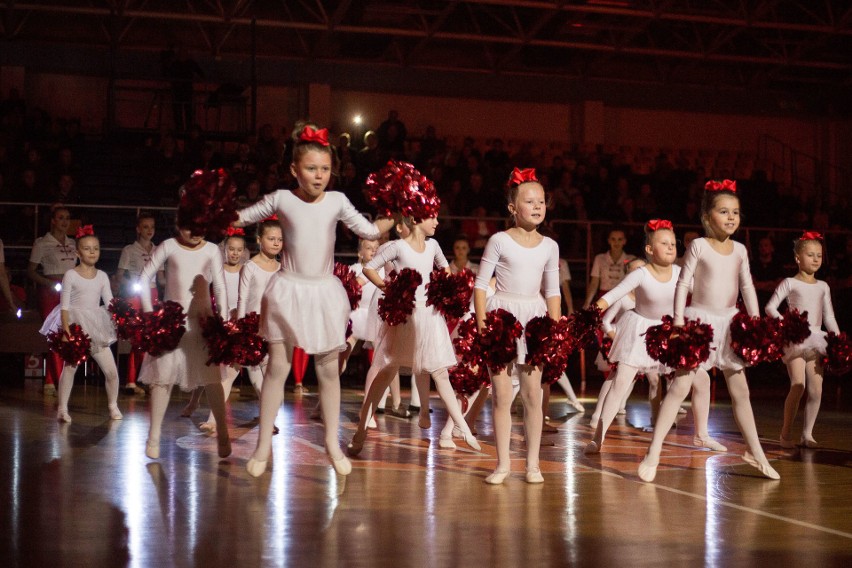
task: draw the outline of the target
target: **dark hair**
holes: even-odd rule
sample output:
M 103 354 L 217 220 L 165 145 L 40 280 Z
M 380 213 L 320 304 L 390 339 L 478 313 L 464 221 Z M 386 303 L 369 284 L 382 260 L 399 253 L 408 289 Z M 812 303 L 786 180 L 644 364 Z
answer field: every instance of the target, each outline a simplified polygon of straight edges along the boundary
M 273 228 L 280 228 L 280 223 L 276 220 L 270 219 L 266 219 L 257 224 L 256 229 L 256 234 L 257 238 L 262 238 L 266 231 L 267 230 Z
M 154 213 L 149 211 L 141 211 L 137 216 L 136 222 L 137 226 L 145 219 L 151 219 L 156 221 L 156 217 Z
M 55 218 L 57 211 L 63 211 L 67 212 L 70 217 L 71 211 L 69 207 L 61 203 L 56 203 L 51 206 L 50 211 L 50 215 L 51 219 Z
M 470 245 L 470 240 L 467 235 L 463 234 L 458 234 L 453 240 L 453 244 L 457 243 L 455 242 L 463 241 Z

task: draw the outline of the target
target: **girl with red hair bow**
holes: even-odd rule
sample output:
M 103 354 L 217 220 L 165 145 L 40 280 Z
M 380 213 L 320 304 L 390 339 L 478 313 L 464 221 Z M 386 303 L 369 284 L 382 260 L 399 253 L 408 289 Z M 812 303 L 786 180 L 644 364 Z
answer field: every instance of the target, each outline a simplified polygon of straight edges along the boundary
M 807 231 L 794 243 L 794 253 L 798 271 L 795 276 L 782 281 L 765 307 L 767 315 L 781 317 L 777 307 L 786 299 L 789 311 L 795 309 L 801 314 L 807 314 L 811 334 L 803 343 L 786 346 L 783 358 L 792 384 L 785 402 L 783 426 L 779 440 L 783 448 L 792 448 L 796 445 L 790 434 L 802 395 L 807 391 L 804 415 L 804 423 L 799 445 L 810 448 L 818 447 L 812 432 L 821 402 L 823 375 L 822 358 L 826 353 L 826 333 L 822 330 L 823 324 L 829 332 L 840 333 L 833 309 L 829 286 L 823 281 L 816 279 L 815 274 L 823 264 L 823 238 L 819 233 Z

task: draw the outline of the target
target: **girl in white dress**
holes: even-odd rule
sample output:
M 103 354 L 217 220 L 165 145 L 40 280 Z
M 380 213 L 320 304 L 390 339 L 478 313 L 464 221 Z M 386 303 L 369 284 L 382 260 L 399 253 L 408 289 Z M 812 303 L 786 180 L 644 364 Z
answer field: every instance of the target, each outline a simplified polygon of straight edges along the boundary
M 376 239 L 394 224 L 389 218 L 371 223 L 359 213 L 342 193 L 325 191 L 331 176 L 333 155 L 325 129 L 317 131 L 306 125 L 296 142 L 290 171 L 299 183 L 296 190 L 279 190 L 240 212 L 239 225 L 251 224 L 276 214 L 284 237 L 282 269 L 271 277 L 262 300 L 260 332 L 269 341 L 269 364 L 263 380 L 259 433 L 256 450 L 247 463 L 247 471 L 253 476 L 260 476 L 266 469 L 270 454 L 274 421 L 283 400 L 285 380 L 291 369 L 293 348 L 297 346 L 314 357 L 320 392 L 321 413 L 325 429 L 325 449 L 334 468 L 340 475 L 351 473 L 351 464 L 340 448 L 338 434 L 340 404 L 339 353 L 346 345 L 345 334 L 350 312 L 349 300 L 340 280 L 333 275 L 336 223 L 341 222 L 361 238 Z
M 150 385 L 151 421 L 145 454 L 153 460 L 160 457 L 160 440 L 162 424 L 173 386 L 189 391 L 203 386 L 217 425 L 218 455 L 226 458 L 232 452 L 227 428 L 224 395 L 218 366 L 208 366 L 206 362 L 208 357 L 201 327 L 201 320 L 213 314 L 210 293 L 211 283 L 219 312 L 223 318 L 227 316 L 227 300 L 224 281 L 221 252 L 217 246 L 192 233 L 183 220 L 180 208 L 178 214 L 178 237 L 168 239 L 156 247 L 143 271 L 141 280 L 146 283 L 165 267 L 166 277 L 164 300 L 180 303 L 186 315 L 186 329 L 176 349 L 157 356 L 145 356 L 138 381 Z M 153 309 L 149 287 L 143 287 L 141 297 L 143 311 L 149 312 Z
M 373 365 L 377 370 L 361 409 L 359 426 L 348 448 L 350 455 L 357 455 L 361 450 L 367 434 L 367 424 L 385 390 L 402 367 L 410 368 L 418 390 L 421 394 L 421 406 L 419 412 L 419 426 L 425 430 L 431 427 L 429 404 L 429 377 L 433 379 L 439 394 L 450 415 L 462 431 L 464 441 L 477 450 L 481 449 L 465 421 L 449 380 L 448 369 L 457 363 L 446 320 L 435 307 L 426 305 L 426 289 L 434 267 L 449 272 L 448 263 L 436 240 L 429 238 L 434 235 L 438 222 L 436 216 L 419 222 L 411 218 L 404 220 L 411 232 L 405 238 L 390 242 L 364 267 L 364 274 L 379 290 L 386 287 L 377 270 L 389 263 L 397 272 L 407 268 L 416 270 L 422 276 L 422 282 L 415 291 L 415 309 L 405 323 L 392 326 L 383 322 L 378 333 Z
M 786 347 L 783 359 L 787 367 L 791 383 L 790 391 L 785 401 L 783 426 L 781 431 L 780 442 L 783 448 L 795 448 L 795 442 L 791 436 L 791 431 L 802 396 L 807 388 L 807 399 L 805 404 L 803 429 L 799 445 L 811 448 L 819 446 L 812 434 L 821 401 L 823 377 L 821 360 L 826 351 L 826 333 L 822 330 L 823 324 L 829 332 L 840 333 L 833 309 L 829 286 L 823 281 L 816 279 L 815 274 L 822 265 L 823 257 L 822 235 L 814 232 L 806 232 L 795 242 L 794 251 L 799 273 L 782 281 L 765 307 L 767 315 L 781 317 L 777 307 L 786 299 L 788 310 L 797 309 L 801 313 L 807 312 L 811 335 L 801 344 Z
M 501 308 L 511 312 L 523 326 L 532 318 L 546 314 L 557 321 L 561 315 L 561 299 L 558 279 L 559 267 L 558 245 L 551 239 L 540 234 L 537 229 L 545 217 L 546 203 L 544 189 L 538 182 L 532 169 L 521 171 L 515 169 L 510 180 L 508 209 L 514 220 L 514 226 L 505 231 L 497 233 L 489 239 L 481 259 L 474 292 L 475 317 L 480 331 L 484 329 L 487 312 Z M 526 345 L 523 335 L 517 342 L 517 358 L 499 373 L 492 373 L 492 403 L 497 451 L 497 465 L 494 472 L 484 480 L 490 484 L 501 484 L 510 473 L 511 406 L 513 398 L 512 378 L 513 368 L 518 365 L 521 397 L 523 401 L 527 451 L 526 462 L 526 481 L 531 484 L 544 482 L 539 465 L 539 453 L 543 420 L 542 405 L 541 369 L 525 364 Z M 486 293 L 491 276 L 496 276 L 496 293 L 486 301 Z
M 95 267 L 100 255 L 100 242 L 88 225 L 77 231 L 76 250 L 81 264 L 63 274 L 60 303 L 46 318 L 41 330 L 43 334 L 60 329 L 68 333 L 70 324 L 77 323 L 91 339 L 90 354 L 104 373 L 109 413 L 112 420 L 120 420 L 122 415 L 117 406 L 118 386 L 118 372 L 113 355 L 109 347 L 117 339 L 114 326 L 106 309 L 113 297 L 108 276 Z M 78 366 L 65 363 L 59 379 L 59 400 L 57 419 L 61 422 L 71 423 L 71 418 L 68 412 L 68 404 Z
M 770 465 L 761 447 L 749 398 L 749 391 L 744 370 L 746 365 L 735 353 L 730 344 L 730 323 L 737 310 L 737 295 L 741 293 L 749 316 L 755 317 L 759 315 L 757 299 L 749 268 L 747 251 L 743 245 L 730 239 L 740 225 L 740 202 L 737 196 L 735 183 L 727 180 L 721 183 L 711 181 L 707 183 L 702 203 L 702 222 L 707 236 L 694 240 L 687 251 L 676 288 L 673 319 L 675 326 L 683 326 L 685 317 L 712 325 L 713 335 L 709 359 L 694 370 L 679 369 L 661 406 L 648 453 L 640 465 L 638 473 L 642 480 L 649 482 L 655 478 L 664 439 L 673 424 L 680 405 L 692 387 L 694 413 L 700 408 L 709 408 L 709 368 L 718 367 L 724 374 L 733 406 L 734 417 L 748 448 L 743 455 L 743 460 L 760 471 L 767 478 L 779 480 L 780 476 Z M 685 307 L 692 283 L 692 304 Z M 695 445 L 703 445 L 696 431 Z M 707 392 L 707 404 L 702 401 Z M 702 402 L 695 401 L 698 396 Z

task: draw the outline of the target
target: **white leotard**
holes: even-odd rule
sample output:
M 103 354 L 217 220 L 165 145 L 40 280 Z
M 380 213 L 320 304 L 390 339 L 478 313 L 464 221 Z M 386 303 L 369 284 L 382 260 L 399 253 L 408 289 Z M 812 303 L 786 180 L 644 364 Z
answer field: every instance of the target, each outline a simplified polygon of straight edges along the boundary
M 786 278 L 778 286 L 765 308 L 767 314 L 774 317 L 780 317 L 778 307 L 785 298 L 789 309 L 798 309 L 800 313 L 807 311 L 809 326 L 819 328 L 825 325 L 827 330 L 836 333 L 840 333 L 832 305 L 829 286 L 823 281 L 817 281 L 813 283 L 807 283 L 795 278 Z
M 614 288 L 605 294 L 602 299 L 610 305 L 630 292 L 635 290 L 635 306 L 632 310 L 647 319 L 659 320 L 665 315 L 670 315 L 673 308 L 673 300 L 678 279 L 681 269 L 677 266 L 672 266 L 672 276 L 667 282 L 660 282 L 651 273 L 645 265 L 639 269 L 632 271 Z
M 405 268 L 410 268 L 419 272 L 423 279 L 415 293 L 415 302 L 426 302 L 426 286 L 429 282 L 431 273 L 434 267 L 443 269 L 447 267 L 448 263 L 436 240 L 426 238 L 424 251 L 420 252 L 415 251 L 409 243 L 400 239 L 387 243 L 388 246 L 380 248 L 374 257 L 365 267 L 377 270 L 389 263 L 395 271 L 399 271 Z
M 486 244 L 477 275 L 475 287 L 486 291 L 491 277 L 496 276 L 496 291 L 530 297 L 538 296 L 543 288 L 545 298 L 560 296 L 559 279 L 559 259 L 557 242 L 545 236 L 537 246 L 528 248 L 517 243 L 506 231 L 493 234 Z
M 617 300 L 607 308 L 603 315 L 601 327 L 604 333 L 609 333 L 615 330 L 619 317 L 627 311 L 632 310 L 635 306 L 635 300 L 628 295 L 626 295 Z
M 239 288 L 240 280 L 240 272 L 230 272 L 223 269 L 224 280 L 227 298 L 228 310 L 229 313 L 238 307 Z
M 63 277 L 60 298 L 60 305 L 62 310 L 68 310 L 72 308 L 87 309 L 98 308 L 101 304 L 108 305 L 113 298 L 108 277 L 103 271 L 97 270 L 95 278 L 89 279 L 82 277 L 75 269 L 67 271 Z
M 254 312 L 259 313 L 261 308 L 261 301 L 265 290 L 270 278 L 280 269 L 280 264 L 276 263 L 276 271 L 266 271 L 253 261 L 249 261 L 241 268 L 239 283 L 239 290 L 237 312 L 239 318 L 245 317 L 246 314 Z

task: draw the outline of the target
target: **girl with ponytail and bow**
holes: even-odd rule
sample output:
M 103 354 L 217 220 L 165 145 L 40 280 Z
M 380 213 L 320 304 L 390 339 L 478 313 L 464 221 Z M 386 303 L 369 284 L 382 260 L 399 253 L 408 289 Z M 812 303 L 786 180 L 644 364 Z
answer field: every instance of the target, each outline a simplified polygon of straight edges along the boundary
M 746 248 L 731 238 L 740 226 L 740 204 L 734 180 L 706 182 L 700 217 L 707 236 L 693 240 L 684 257 L 684 263 L 676 286 L 673 321 L 675 328 L 683 326 L 686 318 L 710 324 L 713 332 L 709 358 L 693 370 L 679 369 L 661 406 L 648 453 L 639 466 L 638 476 L 648 483 L 655 478 L 664 439 L 673 424 L 681 403 L 693 388 L 693 411 L 709 407 L 709 370 L 717 366 L 724 374 L 732 403 L 734 417 L 748 447 L 742 459 L 769 479 L 779 479 L 780 475 L 770 465 L 761 447 L 749 398 L 749 391 L 744 370 L 746 365 L 735 353 L 730 344 L 730 323 L 737 310 L 737 297 L 741 292 L 749 317 L 759 316 L 757 297 L 750 273 Z M 696 430 L 695 443 L 715 451 L 725 451 L 725 447 L 711 439 L 700 439 L 704 433 Z M 685 307 L 691 285 L 692 289 L 691 306 Z M 707 403 L 703 403 L 704 392 L 708 395 Z M 700 420 L 696 417 L 697 429 Z
M 325 431 L 325 450 L 336 472 L 345 476 L 351 472 L 351 464 L 341 450 L 338 434 L 340 406 L 339 353 L 346 345 L 345 333 L 350 314 L 350 305 L 345 289 L 333 272 L 335 239 L 337 223 L 342 222 L 359 237 L 374 240 L 394 225 L 391 219 L 381 219 L 372 224 L 358 212 L 342 192 L 325 192 L 330 179 L 334 152 L 329 143 L 327 129 L 316 130 L 308 124 L 299 134 L 293 150 L 291 172 L 299 184 L 295 190 L 276 190 L 254 205 L 240 211 L 238 225 L 252 224 L 276 214 L 282 230 L 284 241 L 281 270 L 270 278 L 262 299 L 260 333 L 269 343 L 269 363 L 263 380 L 258 444 L 246 467 L 250 475 L 257 477 L 265 473 L 270 455 L 274 421 L 283 400 L 285 380 L 291 369 L 293 348 L 298 346 L 314 358 L 319 387 L 320 404 Z
M 538 228 L 545 218 L 546 202 L 544 188 L 538 181 L 534 169 L 519 170 L 515 167 L 509 179 L 508 208 L 515 226 L 495 234 L 488 240 L 482 257 L 474 291 L 475 318 L 480 333 L 484 332 L 487 312 L 501 308 L 508 311 L 524 326 L 534 317 L 548 315 L 556 321 L 561 317 L 561 299 L 559 283 L 559 254 L 557 242 L 539 233 Z M 491 373 L 494 428 L 497 448 L 497 467 L 485 480 L 489 484 L 501 484 L 510 473 L 511 405 L 514 397 L 512 381 L 513 371 L 518 371 L 521 397 L 524 405 L 524 421 L 527 451 L 526 462 L 526 482 L 531 483 L 543 483 L 544 479 L 539 468 L 539 454 L 543 422 L 542 403 L 542 369 L 526 363 L 526 343 L 523 336 L 517 341 L 517 358 L 500 372 Z M 496 293 L 487 299 L 487 288 L 492 277 L 496 277 Z
M 70 339 L 72 323 L 79 325 L 84 333 L 89 336 L 91 342 L 90 353 L 105 375 L 105 384 L 110 419 L 121 420 L 122 415 L 117 406 L 118 386 L 118 373 L 115 360 L 109 346 L 117 340 L 115 328 L 106 308 L 113 298 L 108 275 L 95 267 L 100 255 L 100 244 L 91 224 L 79 228 L 76 233 L 76 251 L 80 264 L 69 270 L 63 276 L 59 303 L 46 318 L 41 331 L 44 335 L 60 329 L 65 333 L 65 339 Z M 71 418 L 68 412 L 68 404 L 78 366 L 65 363 L 59 379 L 57 420 L 70 424 Z
M 596 302 L 597 307 L 604 311 L 632 292 L 635 292 L 635 306 L 620 315 L 609 354 L 609 361 L 617 364 L 617 368 L 609 377 L 611 384 L 604 398 L 600 419 L 597 423 L 593 439 L 584 449 L 584 454 L 595 454 L 600 452 L 606 432 L 620 408 L 625 395 L 629 390 L 637 373 L 649 374 L 649 381 L 659 381 L 659 375 L 671 371 L 649 356 L 645 347 L 644 335 L 650 326 L 659 325 L 663 316 L 671 314 L 680 267 L 673 264 L 677 256 L 676 239 L 672 223 L 667 220 L 654 219 L 648 222 L 645 228 L 645 252 L 649 260 L 646 264 L 632 271 L 615 287 Z M 703 426 L 705 439 L 707 422 L 705 418 Z
M 779 440 L 783 448 L 793 448 L 796 444 L 791 435 L 792 424 L 795 419 L 802 395 L 807 391 L 804 415 L 804 423 L 799 445 L 810 448 L 818 447 L 812 432 L 819 409 L 822 394 L 823 372 L 821 359 L 826 353 L 826 333 L 822 331 L 823 323 L 829 332 L 840 333 L 833 309 L 829 286 L 823 281 L 816 279 L 815 274 L 823 263 L 823 237 L 819 232 L 807 231 L 794 243 L 794 253 L 798 271 L 795 276 L 782 281 L 765 307 L 768 316 L 781 317 L 777 307 L 786 299 L 788 311 L 796 309 L 802 314 L 807 313 L 811 334 L 803 343 L 786 346 L 783 360 L 787 367 L 791 383 L 790 391 L 785 401 L 783 426 Z

